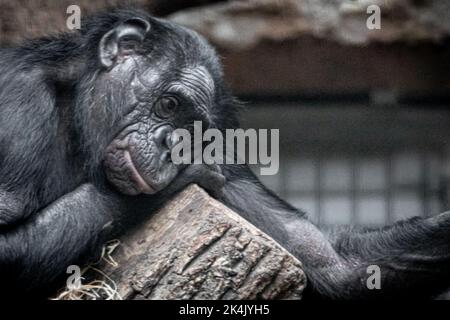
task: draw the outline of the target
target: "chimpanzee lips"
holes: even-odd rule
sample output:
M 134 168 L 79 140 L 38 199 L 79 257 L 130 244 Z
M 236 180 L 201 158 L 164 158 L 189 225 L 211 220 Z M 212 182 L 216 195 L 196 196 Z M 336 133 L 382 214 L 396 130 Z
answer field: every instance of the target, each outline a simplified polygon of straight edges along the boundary
M 141 193 L 150 194 L 156 193 L 159 189 L 155 187 L 152 183 L 146 181 L 145 176 L 141 173 L 140 168 L 133 159 L 132 154 L 132 150 L 130 150 L 128 145 L 122 141 L 116 140 L 108 147 L 105 158 L 104 163 L 106 171 L 106 176 L 110 182 L 116 186 L 119 190 L 125 194 L 132 195 L 136 195 Z
M 130 171 L 131 178 L 135 183 L 140 192 L 148 194 L 153 194 L 157 192 L 157 191 L 148 184 L 141 175 L 134 164 L 134 163 L 129 152 L 130 151 L 125 150 L 123 154 L 126 165 Z

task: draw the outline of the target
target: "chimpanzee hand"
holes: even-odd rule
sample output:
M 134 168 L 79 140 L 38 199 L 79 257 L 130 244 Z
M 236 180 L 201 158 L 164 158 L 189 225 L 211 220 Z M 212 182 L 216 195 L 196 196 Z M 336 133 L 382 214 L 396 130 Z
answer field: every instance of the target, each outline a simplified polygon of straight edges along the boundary
M 212 196 L 217 199 L 221 198 L 223 194 L 223 189 L 226 180 L 224 174 L 223 176 L 219 165 L 195 164 L 191 164 L 182 170 L 178 175 L 163 191 L 166 194 L 170 195 L 178 192 L 190 184 L 197 184 L 208 192 Z

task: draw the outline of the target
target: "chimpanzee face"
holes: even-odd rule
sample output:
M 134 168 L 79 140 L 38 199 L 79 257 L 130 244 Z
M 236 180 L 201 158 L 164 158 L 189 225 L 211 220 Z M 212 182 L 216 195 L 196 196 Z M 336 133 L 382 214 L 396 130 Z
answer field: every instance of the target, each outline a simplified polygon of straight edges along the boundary
M 217 99 L 216 84 L 220 79 L 221 74 L 214 74 L 214 69 L 210 66 L 217 64 L 215 55 L 211 49 L 205 50 L 206 42 L 195 33 L 159 20 L 149 22 L 139 19 L 123 23 L 104 36 L 100 44 L 100 58 L 103 68 L 97 77 L 93 99 L 97 113 L 92 112 L 91 116 L 100 120 L 102 116 L 107 116 L 102 122 L 115 128 L 109 128 L 111 139 L 105 149 L 103 163 L 107 179 L 123 193 L 133 195 L 142 193 L 152 194 L 166 187 L 183 167 L 171 163 L 171 149 L 180 139 L 172 132 L 178 128 L 192 129 L 194 121 L 203 121 L 205 128 L 212 125 L 212 111 Z

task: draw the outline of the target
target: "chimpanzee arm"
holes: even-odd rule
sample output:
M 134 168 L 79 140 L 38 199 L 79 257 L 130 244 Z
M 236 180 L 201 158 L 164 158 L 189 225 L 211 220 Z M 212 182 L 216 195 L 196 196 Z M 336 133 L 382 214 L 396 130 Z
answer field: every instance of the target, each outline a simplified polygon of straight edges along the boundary
M 450 287 L 450 211 L 434 217 L 426 218 L 417 217 L 395 223 L 391 226 L 372 230 L 339 230 L 332 241 L 336 250 L 352 267 L 346 278 L 345 282 L 349 291 L 360 293 L 360 297 L 401 298 L 408 297 L 414 299 L 436 295 Z M 381 278 L 380 290 L 367 290 L 365 279 L 369 276 L 366 268 L 371 265 L 379 266 Z
M 0 187 L 0 227 L 10 225 L 15 222 L 23 218 L 24 206 L 24 200 L 14 194 L 10 192 L 5 191 Z
M 125 204 L 109 194 L 100 192 L 94 185 L 84 185 L 64 196 L 16 228 L 0 230 L 0 280 L 3 288 L 9 288 L 4 293 L 9 295 L 18 292 L 22 294 L 44 288 L 48 290 L 52 290 L 56 280 L 63 274 L 69 265 L 82 263 L 96 250 L 100 248 L 103 242 L 114 235 L 113 229 L 119 229 L 120 218 L 126 211 Z
M 391 297 L 428 296 L 438 293 L 450 285 L 450 214 L 443 214 L 437 217 L 428 219 L 414 219 L 396 224 L 391 227 L 373 231 L 347 229 L 346 231 L 336 233 L 335 239 L 328 239 L 298 211 L 264 188 L 247 167 L 228 166 L 223 168 L 227 180 L 222 201 L 272 237 L 302 261 L 309 281 L 305 297 L 357 299 L 378 297 L 387 298 Z M 381 272 L 381 289 L 368 289 L 367 280 L 371 274 L 366 271 L 369 265 L 377 265 Z
M 22 296 L 27 293 L 40 294 L 44 296 L 54 293 L 54 286 L 59 283 L 69 265 L 76 264 L 82 266 L 89 259 L 97 259 L 96 254 L 105 242 L 121 234 L 138 223 L 156 209 L 162 205 L 175 193 L 192 183 L 198 184 L 213 194 L 219 194 L 224 182 L 224 178 L 215 166 L 197 165 L 192 165 L 183 170 L 175 180 L 163 191 L 150 196 L 127 196 L 110 189 L 100 189 L 91 184 L 85 184 L 61 198 L 26 221 L 19 226 L 0 229 L 0 283 L 9 289 L 3 292 L 11 296 L 15 291 Z

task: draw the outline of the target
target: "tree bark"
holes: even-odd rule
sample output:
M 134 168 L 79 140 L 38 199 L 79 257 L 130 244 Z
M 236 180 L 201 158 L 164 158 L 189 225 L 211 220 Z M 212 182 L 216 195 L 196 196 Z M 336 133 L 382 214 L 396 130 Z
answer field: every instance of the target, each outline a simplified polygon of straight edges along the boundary
M 123 299 L 300 299 L 306 282 L 301 263 L 273 240 L 234 212 L 208 196 L 208 194 L 194 184 L 182 192 L 141 226 L 125 235 L 113 256 L 118 264 L 117 268 L 106 264 L 101 269 L 116 283 L 118 292 Z

